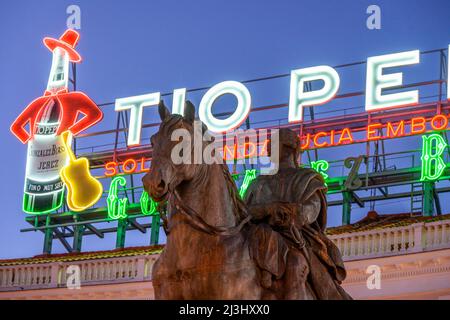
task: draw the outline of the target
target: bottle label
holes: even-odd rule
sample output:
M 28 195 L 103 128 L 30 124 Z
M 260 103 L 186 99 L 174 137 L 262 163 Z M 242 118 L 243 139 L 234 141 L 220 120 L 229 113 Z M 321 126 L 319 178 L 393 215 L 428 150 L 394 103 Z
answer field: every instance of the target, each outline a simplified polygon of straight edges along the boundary
M 47 134 L 35 134 L 34 139 L 28 142 L 28 154 L 26 174 L 25 192 L 31 194 L 42 194 L 55 192 L 63 189 L 64 185 L 60 178 L 59 172 L 67 163 L 68 159 L 65 148 L 61 140 L 61 137 L 53 134 Z M 54 132 L 52 126 L 46 125 L 44 129 L 43 126 L 38 126 L 37 132 Z

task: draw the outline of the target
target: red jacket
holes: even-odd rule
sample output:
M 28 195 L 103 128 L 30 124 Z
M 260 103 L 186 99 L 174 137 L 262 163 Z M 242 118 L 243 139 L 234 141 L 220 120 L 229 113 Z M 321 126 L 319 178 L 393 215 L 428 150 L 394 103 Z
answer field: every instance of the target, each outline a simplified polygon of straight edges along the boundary
M 57 99 L 60 104 L 61 108 L 60 124 L 57 131 L 57 135 L 69 129 L 74 136 L 80 132 L 90 127 L 100 121 L 103 117 L 103 113 L 95 103 L 85 94 L 78 91 L 68 92 L 64 90 L 53 95 L 47 90 L 44 95 L 31 102 L 12 124 L 10 129 L 13 134 L 24 144 L 30 140 L 33 136 L 37 118 L 41 110 L 50 99 Z M 76 121 L 80 112 L 84 115 L 81 119 Z M 29 132 L 24 128 L 29 122 Z

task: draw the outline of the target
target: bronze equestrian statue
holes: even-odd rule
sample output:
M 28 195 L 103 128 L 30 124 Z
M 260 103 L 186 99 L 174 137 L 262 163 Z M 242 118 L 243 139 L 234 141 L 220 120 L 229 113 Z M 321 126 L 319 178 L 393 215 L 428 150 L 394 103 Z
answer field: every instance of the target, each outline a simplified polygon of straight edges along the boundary
M 156 299 L 351 299 L 339 285 L 346 276 L 339 251 L 323 232 L 326 222 L 326 210 L 325 189 L 322 177 L 313 170 L 297 168 L 298 140 L 293 143 L 282 142 L 279 173 L 271 176 L 260 176 L 251 185 L 246 196 L 247 205 L 242 201 L 226 164 L 219 163 L 207 164 L 203 162 L 199 164 L 174 163 L 171 157 L 172 149 L 180 142 L 170 139 L 176 129 L 184 129 L 188 131 L 193 142 L 195 109 L 191 102 L 186 102 L 184 116 L 170 113 L 161 100 L 159 112 L 162 121 L 158 132 L 151 137 L 152 159 L 150 171 L 143 178 L 144 188 L 154 200 L 161 204 L 167 202 L 167 217 L 162 216 L 167 237 L 165 248 L 154 265 L 152 276 Z M 281 130 L 281 141 L 291 140 L 293 132 Z M 201 142 L 203 151 L 210 142 Z

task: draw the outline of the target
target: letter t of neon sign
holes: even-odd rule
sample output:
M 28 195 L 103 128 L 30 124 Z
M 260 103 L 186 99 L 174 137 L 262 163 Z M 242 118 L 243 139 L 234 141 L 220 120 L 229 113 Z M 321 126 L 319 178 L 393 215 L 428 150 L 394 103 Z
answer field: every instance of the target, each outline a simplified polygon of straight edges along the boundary
M 123 111 L 130 110 L 130 120 L 129 124 L 127 146 L 135 146 L 140 144 L 140 139 L 142 126 L 142 122 L 143 108 L 146 107 L 158 105 L 160 101 L 160 91 L 155 93 L 147 94 L 143 95 L 124 98 L 116 99 L 115 104 L 115 111 Z

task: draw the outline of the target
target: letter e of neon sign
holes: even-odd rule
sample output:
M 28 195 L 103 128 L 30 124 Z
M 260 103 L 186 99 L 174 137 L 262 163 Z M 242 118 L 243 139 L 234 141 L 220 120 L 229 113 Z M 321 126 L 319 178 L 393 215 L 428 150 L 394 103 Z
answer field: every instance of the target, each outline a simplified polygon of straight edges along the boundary
M 402 73 L 383 74 L 383 69 L 386 68 L 417 64 L 420 60 L 420 55 L 419 50 L 410 51 L 371 57 L 369 57 L 367 61 L 366 86 L 365 111 L 372 111 L 384 109 L 392 107 L 397 107 L 416 104 L 418 103 L 418 90 L 409 91 L 382 95 L 382 90 L 385 89 L 401 86 L 403 78 Z

